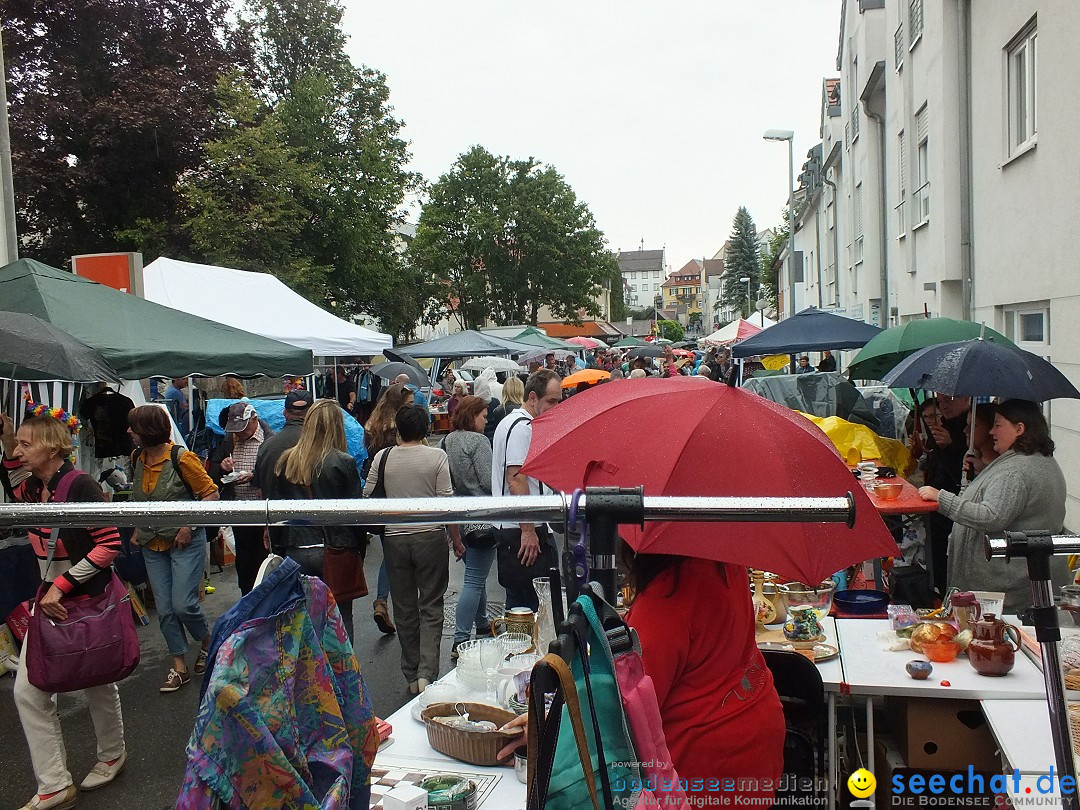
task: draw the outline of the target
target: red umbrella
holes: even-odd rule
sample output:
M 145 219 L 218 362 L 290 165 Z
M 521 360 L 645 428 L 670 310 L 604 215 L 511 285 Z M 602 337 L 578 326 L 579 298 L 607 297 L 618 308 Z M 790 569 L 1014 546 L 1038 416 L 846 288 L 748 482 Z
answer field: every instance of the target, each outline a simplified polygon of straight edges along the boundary
M 635 550 L 706 558 L 762 569 L 814 585 L 846 566 L 876 557 L 899 556 L 900 552 L 872 503 L 828 438 L 806 417 L 747 391 L 694 378 L 651 379 L 614 381 L 576 395 L 534 420 L 531 448 L 522 471 L 566 493 L 587 486 L 644 486 L 646 495 L 763 497 L 767 496 L 836 497 L 853 491 L 856 501 L 856 523 L 852 530 L 841 524 L 795 523 L 646 523 L 646 527 L 620 526 L 620 533 Z

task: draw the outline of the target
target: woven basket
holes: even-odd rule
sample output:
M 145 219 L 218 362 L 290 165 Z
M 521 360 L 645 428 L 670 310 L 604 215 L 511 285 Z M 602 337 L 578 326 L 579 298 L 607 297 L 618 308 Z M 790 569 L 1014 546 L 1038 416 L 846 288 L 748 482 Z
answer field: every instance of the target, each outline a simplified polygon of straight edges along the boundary
M 438 703 L 430 705 L 420 713 L 426 727 L 429 743 L 433 749 L 453 758 L 471 764 L 490 767 L 500 764 L 497 753 L 513 739 L 522 739 L 521 735 L 493 732 L 467 731 L 433 721 L 435 717 L 459 715 L 466 711 L 472 720 L 494 722 L 498 728 L 517 717 L 512 713 L 486 704 L 460 703 Z
M 1068 712 L 1067 710 L 1073 751 L 1075 755 L 1080 755 L 1080 703 L 1072 702 L 1067 703 Z
M 1064 683 L 1066 688 L 1070 690 L 1080 691 L 1080 670 L 1076 669 L 1072 669 L 1064 674 Z

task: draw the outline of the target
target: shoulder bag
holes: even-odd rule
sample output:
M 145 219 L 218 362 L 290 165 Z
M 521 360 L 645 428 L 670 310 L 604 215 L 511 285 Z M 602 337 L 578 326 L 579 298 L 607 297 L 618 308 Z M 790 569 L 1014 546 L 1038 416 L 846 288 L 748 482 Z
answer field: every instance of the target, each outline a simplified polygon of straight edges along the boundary
M 326 526 L 320 526 L 324 538 L 323 569 L 322 579 L 338 602 L 349 601 L 367 595 L 369 591 L 364 570 L 365 557 L 363 547 L 343 548 L 332 546 L 330 542 L 330 536 Z M 312 488 L 308 485 L 304 486 L 309 499 L 314 499 Z
M 47 617 L 40 604 L 52 584 L 47 577 L 56 548 L 59 530 L 54 528 L 49 537 L 46 579 L 38 588 L 27 630 L 26 656 L 28 681 L 36 687 L 50 693 L 75 691 L 124 680 L 136 667 L 140 659 L 140 650 L 127 590 L 114 572 L 106 589 L 96 597 L 63 601 L 69 616 L 62 621 Z M 62 478 L 52 501 L 64 502 L 74 479 L 83 473 L 73 469 Z
M 388 458 L 392 448 L 387 448 L 381 452 L 382 454 L 378 466 L 378 479 L 376 484 L 370 495 L 366 497 L 370 499 L 381 498 L 386 498 L 385 474 Z M 362 525 L 357 528 L 372 535 L 377 535 L 382 536 L 385 531 L 385 525 Z

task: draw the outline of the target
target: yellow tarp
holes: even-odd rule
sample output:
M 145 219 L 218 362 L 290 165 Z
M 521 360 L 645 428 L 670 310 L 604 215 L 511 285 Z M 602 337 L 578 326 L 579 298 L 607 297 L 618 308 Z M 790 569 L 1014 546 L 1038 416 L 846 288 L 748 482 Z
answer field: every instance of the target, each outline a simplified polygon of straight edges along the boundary
M 876 460 L 880 465 L 893 467 L 901 476 L 906 477 L 914 468 L 915 464 L 907 447 L 899 441 L 879 436 L 866 426 L 853 423 L 836 416 L 820 417 L 800 412 L 825 432 L 841 455 L 852 466 L 861 461 Z

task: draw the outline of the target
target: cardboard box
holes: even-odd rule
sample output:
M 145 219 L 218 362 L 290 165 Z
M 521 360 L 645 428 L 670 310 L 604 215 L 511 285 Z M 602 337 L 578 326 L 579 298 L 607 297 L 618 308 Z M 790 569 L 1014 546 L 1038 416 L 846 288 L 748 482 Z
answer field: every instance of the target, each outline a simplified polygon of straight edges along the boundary
M 899 743 L 899 750 L 910 769 L 965 771 L 971 765 L 976 772 L 999 772 L 1001 765 L 997 752 L 998 745 L 982 712 L 978 701 L 929 698 L 886 698 L 885 712 L 890 721 L 893 733 Z

